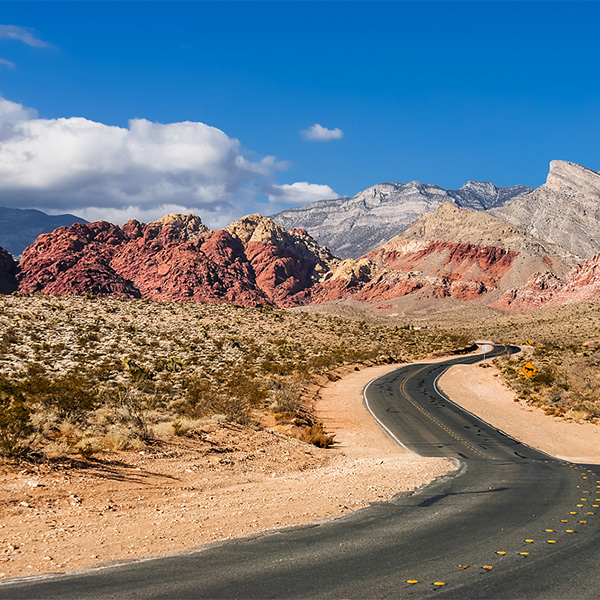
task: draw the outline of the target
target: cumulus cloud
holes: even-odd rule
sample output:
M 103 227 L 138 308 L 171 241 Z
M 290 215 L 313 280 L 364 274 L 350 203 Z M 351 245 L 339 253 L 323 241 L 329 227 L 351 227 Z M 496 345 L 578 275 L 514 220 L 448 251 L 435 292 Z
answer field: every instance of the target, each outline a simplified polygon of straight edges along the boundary
M 273 184 L 274 174 L 289 166 L 272 156 L 256 157 L 243 148 L 240 142 L 218 129 L 199 122 L 157 123 L 142 119 L 131 120 L 127 128 L 112 126 L 82 118 L 40 119 L 35 111 L 0 97 L 0 204 L 20 208 L 36 208 L 50 213 L 71 212 L 89 220 L 104 219 L 121 224 L 131 217 L 148 222 L 171 212 L 196 212 L 210 227 L 222 226 L 259 206 L 257 195 L 267 194 L 270 208 L 272 203 L 299 204 L 325 197 L 337 197 L 330 187 L 302 182 L 286 185 Z
M 302 136 L 305 140 L 312 141 L 324 142 L 341 139 L 343 138 L 343 132 L 340 128 L 328 129 L 316 123 L 309 128 L 300 132 Z
M 47 47 L 50 45 L 37 37 L 36 37 L 34 29 L 11 25 L 0 25 L 0 39 L 7 39 L 19 41 L 32 47 L 41 48 Z
M 275 204 L 284 204 L 298 206 L 306 204 L 318 200 L 339 198 L 339 196 L 329 185 L 313 184 L 306 182 L 296 182 L 292 184 L 273 185 L 268 195 L 269 201 Z
M 15 63 L 3 58 L 0 58 L 0 66 L 4 66 L 13 69 L 16 67 Z

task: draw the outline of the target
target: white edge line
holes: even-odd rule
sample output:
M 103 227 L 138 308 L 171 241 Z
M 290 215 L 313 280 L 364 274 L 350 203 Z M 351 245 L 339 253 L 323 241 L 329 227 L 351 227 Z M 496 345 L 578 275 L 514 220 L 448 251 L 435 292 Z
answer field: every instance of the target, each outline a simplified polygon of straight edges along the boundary
M 436 392 L 442 399 L 456 406 L 479 421 L 487 426 L 492 428 L 508 438 L 532 450 L 545 455 L 555 460 L 562 460 L 540 449 L 530 445 L 507 433 L 501 429 L 486 421 L 477 415 L 458 404 L 449 398 L 444 392 L 440 390 L 437 384 L 439 379 L 454 365 L 448 365 L 436 378 L 433 385 Z
M 392 370 L 369 381 L 363 390 L 363 397 L 365 405 L 367 409 L 372 416 L 384 431 L 400 446 L 409 453 L 416 454 L 400 441 L 398 437 L 375 415 L 369 404 L 367 395 L 367 391 L 370 385 L 377 380 L 387 375 L 394 371 Z M 402 369 L 404 367 L 399 367 L 396 370 Z

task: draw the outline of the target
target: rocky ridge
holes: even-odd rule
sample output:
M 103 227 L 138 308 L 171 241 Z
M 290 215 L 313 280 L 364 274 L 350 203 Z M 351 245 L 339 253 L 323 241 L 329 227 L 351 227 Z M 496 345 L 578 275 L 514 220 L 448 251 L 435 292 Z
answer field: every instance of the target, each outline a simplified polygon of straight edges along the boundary
M 450 202 L 459 207 L 474 210 L 487 210 L 501 205 L 532 190 L 524 186 L 498 187 L 488 182 L 470 181 L 458 190 L 447 190 L 435 185 L 413 181 L 408 183 L 383 183 L 370 187 L 351 198 L 317 201 L 301 207 L 289 209 L 273 216 L 274 221 L 286 228 L 303 227 L 321 245 L 330 248 L 335 255 L 344 258 L 358 257 L 367 253 L 406 229 L 416 217 L 425 212 L 433 212 L 443 203 Z
M 121 227 L 105 222 L 78 224 L 39 236 L 35 243 L 26 249 L 19 266 L 18 281 L 20 291 L 32 293 L 114 296 L 168 300 L 210 302 L 230 302 L 253 306 L 264 305 L 290 306 L 304 301 L 308 288 L 336 261 L 326 250 L 312 251 L 317 246 L 304 231 L 287 232 L 270 220 L 259 215 L 248 216 L 230 225 L 228 230 L 211 231 L 203 225 L 198 217 L 191 215 L 170 215 L 153 223 L 145 224 L 132 220 Z
M 571 162 L 555 160 L 550 163 L 550 169 L 545 184 L 527 194 L 522 195 L 492 210 L 493 214 L 514 224 L 532 235 L 559 245 L 583 259 L 590 258 L 600 251 L 600 174 L 587 168 Z
M 600 253 L 581 264 L 576 264 L 563 280 L 553 273 L 545 272 L 534 273 L 525 285 L 519 288 L 508 290 L 493 306 L 509 312 L 521 312 L 547 306 L 556 306 L 573 303 L 600 299 Z
M 71 214 L 50 215 L 38 210 L 27 210 L 12 208 L 0 207 L 0 246 L 14 256 L 20 256 L 26 247 L 33 243 L 40 234 L 50 232 L 61 226 L 69 226 L 77 222 L 87 223 L 87 221 Z
M 412 295 L 415 299 L 432 298 L 451 298 L 468 301 L 487 297 L 494 291 L 496 299 L 500 293 L 512 287 L 523 285 L 531 275 L 541 269 L 548 270 L 560 276 L 567 273 L 575 258 L 560 247 L 536 239 L 504 221 L 486 213 L 460 209 L 449 202 L 439 207 L 436 212 L 423 214 L 407 230 L 363 257 L 343 261 L 324 278 L 320 287 L 313 291 L 313 301 L 330 301 L 342 297 L 350 297 L 358 301 L 376 302 Z

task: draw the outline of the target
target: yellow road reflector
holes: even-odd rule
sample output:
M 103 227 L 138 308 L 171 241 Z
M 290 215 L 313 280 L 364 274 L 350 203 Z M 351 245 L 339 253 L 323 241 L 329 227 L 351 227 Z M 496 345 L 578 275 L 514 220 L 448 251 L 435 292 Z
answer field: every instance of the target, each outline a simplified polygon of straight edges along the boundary
M 566 520 L 561 520 L 561 523 L 566 523 L 569 521 L 565 519 Z
M 595 512 L 590 511 L 586 513 L 589 515 L 595 515 Z
M 558 543 L 555 541 L 557 540 L 547 540 L 547 543 L 552 544 Z
M 504 555 L 508 552 L 504 551 L 496 551 L 496 554 L 503 555 Z
M 438 581 L 440 582 L 434 582 L 433 585 L 436 586 L 443 586 L 447 584 L 444 582 Z
M 524 541 L 528 543 L 533 543 L 534 541 L 534 539 L 525 539 Z
M 595 505 L 591 505 L 593 506 L 591 507 L 598 508 L 600 505 L 594 504 Z
M 419 580 L 407 580 L 406 582 L 409 584 L 414 584 L 419 583 Z
M 587 501 L 587 498 L 582 498 L 579 500 L 583 501 Z
M 575 511 L 571 511 L 570 514 L 575 515 L 578 513 Z
M 583 504 L 577 504 L 576 506 L 580 508 L 581 507 L 583 507 Z
M 583 524 L 587 524 L 587 521 L 585 520 L 580 520 L 579 523 Z
M 545 532 L 554 532 L 554 530 L 552 529 L 545 529 Z
M 570 529 L 567 529 L 566 532 L 569 533 L 574 533 L 574 530 Z
M 600 501 L 600 498 L 595 498 L 595 501 Z
M 582 491 L 582 493 L 584 493 L 588 494 L 590 492 L 586 490 L 587 491 Z
M 465 569 L 468 568 L 468 565 L 459 564 L 458 567 L 459 568 Z
M 489 565 L 486 565 L 482 566 L 482 569 L 488 570 L 492 570 L 493 568 L 494 567 Z
M 528 552 L 521 552 L 518 554 L 525 556 L 527 556 L 531 554 Z

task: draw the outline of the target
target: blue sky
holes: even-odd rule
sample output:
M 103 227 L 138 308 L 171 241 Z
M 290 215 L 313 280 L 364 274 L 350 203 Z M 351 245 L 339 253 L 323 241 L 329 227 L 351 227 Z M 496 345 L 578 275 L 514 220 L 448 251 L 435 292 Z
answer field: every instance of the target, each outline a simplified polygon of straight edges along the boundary
M 44 2 L 0 2 L 0 205 L 37 208 L 123 222 L 129 216 L 149 220 L 171 210 L 194 211 L 215 227 L 256 209 L 265 214 L 321 197 L 351 195 L 378 182 L 419 180 L 455 189 L 471 179 L 535 186 L 543 184 L 550 160 L 563 158 L 600 170 L 600 46 L 597 34 L 600 23 L 600 2 L 180 2 Z

